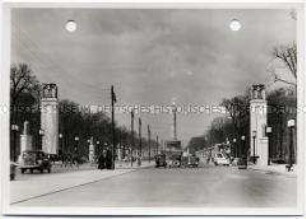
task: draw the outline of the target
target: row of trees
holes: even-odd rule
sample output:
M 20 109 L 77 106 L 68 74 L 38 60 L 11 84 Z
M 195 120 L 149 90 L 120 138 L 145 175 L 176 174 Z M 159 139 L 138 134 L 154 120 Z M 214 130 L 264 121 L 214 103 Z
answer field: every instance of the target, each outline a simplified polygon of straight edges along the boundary
M 60 143 L 63 153 L 73 153 L 76 144 L 80 145 L 79 152 L 80 153 L 88 156 L 88 140 L 92 137 L 99 152 L 112 144 L 112 126 L 111 119 L 103 112 L 92 113 L 87 109 L 76 103 L 69 100 L 61 100 L 59 104 L 60 110 L 59 118 L 60 124 L 59 130 L 62 135 L 62 139 Z M 139 151 L 140 141 L 139 136 L 135 132 L 132 134 L 131 130 L 128 129 L 115 123 L 115 140 L 117 147 Z M 141 142 L 142 151 L 148 150 L 149 146 L 149 142 L 147 138 L 142 137 Z M 157 143 L 154 139 L 150 139 L 151 151 L 156 150 Z M 75 141 L 75 136 L 79 137 L 79 142 Z
M 62 153 L 74 153 L 75 147 L 78 147 L 78 154 L 83 155 L 88 155 L 88 141 L 92 136 L 97 147 L 100 151 L 103 147 L 112 145 L 111 119 L 103 112 L 97 112 L 93 113 L 81 105 L 70 100 L 65 99 L 59 101 L 59 130 L 60 134 L 59 139 L 60 148 Z M 42 89 L 41 83 L 37 79 L 33 72 L 27 64 L 23 64 L 11 65 L 10 84 L 10 123 L 18 126 L 19 130 L 11 130 L 11 159 L 20 153 L 20 142 L 16 136 L 16 132 L 20 134 L 23 130 L 23 125 L 25 121 L 29 121 L 29 133 L 33 138 L 33 146 L 37 149 L 41 147 L 41 138 L 39 134 L 40 126 L 40 104 Z M 139 138 L 136 133 L 132 134 L 130 130 L 115 123 L 115 141 L 118 146 L 128 146 L 135 150 L 139 148 Z M 149 144 L 147 138 L 142 138 L 142 148 L 144 152 L 147 149 Z M 156 148 L 157 142 L 152 138 L 151 143 L 152 148 Z M 80 139 L 78 141 L 74 140 L 76 136 Z
M 195 137 L 191 139 L 188 146 L 192 152 L 207 147 L 208 147 L 217 143 L 222 143 L 229 140 L 237 139 L 237 144 L 241 144 L 241 136 L 245 136 L 245 146 L 244 150 L 248 150 L 250 142 L 250 114 L 249 109 L 250 95 L 249 88 L 246 93 L 227 99 L 223 99 L 220 105 L 226 108 L 228 116 L 215 118 L 212 122 L 207 132 L 201 136 Z M 270 91 L 267 95 L 268 110 L 267 119 L 267 123 L 269 127 L 272 127 L 272 132 L 269 137 L 270 142 L 269 155 L 271 159 L 281 160 L 285 161 L 289 159 L 289 135 L 287 125 L 287 121 L 291 119 L 296 119 L 297 115 L 297 104 L 296 83 L 282 79 L 277 73 L 277 71 L 273 71 L 275 82 L 279 81 L 285 85 L 280 88 Z M 296 70 L 297 62 L 296 44 L 294 42 L 292 45 L 286 46 L 282 46 L 273 50 L 273 55 L 275 59 L 279 59 L 288 69 L 292 77 L 296 80 L 297 74 Z M 294 143 L 296 153 L 296 140 Z M 296 132 L 295 134 L 295 141 L 296 139 Z

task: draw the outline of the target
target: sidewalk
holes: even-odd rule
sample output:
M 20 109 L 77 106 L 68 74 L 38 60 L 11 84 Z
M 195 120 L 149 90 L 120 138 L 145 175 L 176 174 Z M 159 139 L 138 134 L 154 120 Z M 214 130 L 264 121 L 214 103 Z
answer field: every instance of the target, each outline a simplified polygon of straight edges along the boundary
M 10 203 L 12 204 L 28 200 L 37 197 L 65 190 L 71 188 L 84 185 L 95 182 L 100 180 L 109 178 L 132 172 L 137 170 L 137 169 L 150 167 L 154 163 L 143 162 L 139 168 L 135 163 L 134 168 L 128 168 L 128 166 L 122 166 L 123 168 L 118 167 L 114 170 L 99 170 L 92 166 L 80 167 L 79 171 L 63 172 L 59 172 L 48 174 L 37 174 L 29 175 L 26 177 L 18 178 L 14 181 L 10 181 Z
M 297 168 L 295 164 L 293 167 L 293 171 L 288 172 L 287 167 L 286 169 L 286 164 L 273 164 L 266 166 L 259 166 L 252 164 L 248 164 L 248 169 L 252 169 L 251 170 L 263 172 L 267 174 L 282 174 L 284 175 L 296 177 L 297 175 Z

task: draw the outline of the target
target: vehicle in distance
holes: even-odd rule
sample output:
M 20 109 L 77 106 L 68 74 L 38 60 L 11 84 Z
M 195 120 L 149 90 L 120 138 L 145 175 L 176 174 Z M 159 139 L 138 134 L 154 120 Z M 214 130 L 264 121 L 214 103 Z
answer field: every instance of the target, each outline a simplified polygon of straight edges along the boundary
M 230 160 L 227 158 L 221 153 L 217 153 L 217 155 L 216 153 L 213 159 L 213 161 L 216 166 L 219 165 L 229 166 L 230 164 Z
M 181 163 L 181 167 L 184 167 L 182 168 L 186 167 L 195 168 L 199 166 L 199 161 L 200 161 L 199 157 L 198 157 L 195 155 L 190 155 L 190 154 L 186 156 L 182 156 Z
M 51 171 L 51 166 L 52 168 L 51 162 L 49 156 L 45 152 L 38 150 L 27 150 L 23 152 L 22 153 L 19 160 L 19 168 L 21 171 L 21 173 L 25 173 L 25 171 L 29 170 L 32 174 L 34 170 L 39 170 L 42 174 L 46 169 L 49 174 Z
M 162 167 L 166 168 L 167 167 L 166 156 L 165 154 L 159 154 L 155 156 L 155 163 L 156 163 L 155 167 L 157 168 Z

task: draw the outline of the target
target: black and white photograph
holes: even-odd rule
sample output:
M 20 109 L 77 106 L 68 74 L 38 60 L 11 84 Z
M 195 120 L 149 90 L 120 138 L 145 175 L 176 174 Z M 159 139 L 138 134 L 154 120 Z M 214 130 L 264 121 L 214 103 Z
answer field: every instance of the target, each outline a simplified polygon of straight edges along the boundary
M 303 45 L 302 33 L 304 4 L 274 4 L 268 5 L 228 4 L 223 6 L 211 4 L 196 5 L 160 4 L 150 6 L 138 4 L 107 5 L 99 4 L 16 4 L 4 4 L 2 33 L 3 59 L 1 82 L 1 132 L 3 175 L 1 179 L 5 214 L 40 215 L 135 215 L 227 215 L 302 215 L 304 189 L 303 154 L 303 113 L 302 102 L 304 84 L 302 50 Z

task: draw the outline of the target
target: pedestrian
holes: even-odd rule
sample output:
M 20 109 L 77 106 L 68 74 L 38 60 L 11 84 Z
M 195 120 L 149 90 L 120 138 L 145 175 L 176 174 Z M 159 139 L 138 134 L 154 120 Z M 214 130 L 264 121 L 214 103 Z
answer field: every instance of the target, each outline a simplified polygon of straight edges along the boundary
M 104 152 L 102 152 L 99 157 L 98 160 L 98 169 L 105 169 L 106 165 L 106 161 Z
M 108 169 L 112 169 L 113 162 L 112 157 L 112 153 L 110 149 L 107 149 L 106 154 L 106 168 Z
M 79 157 L 75 155 L 73 158 L 73 162 L 74 166 L 77 166 L 75 167 L 79 168 Z
M 137 158 L 138 164 L 138 166 L 141 166 L 141 155 L 139 153 Z

